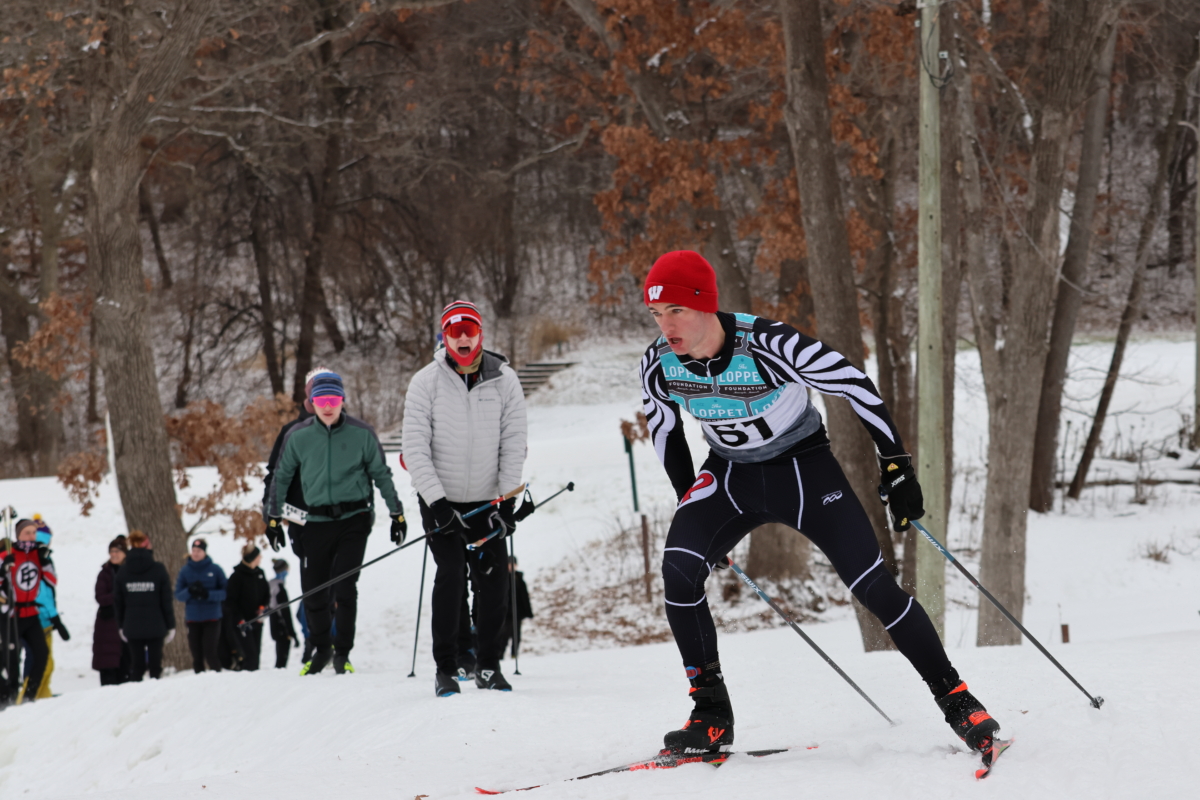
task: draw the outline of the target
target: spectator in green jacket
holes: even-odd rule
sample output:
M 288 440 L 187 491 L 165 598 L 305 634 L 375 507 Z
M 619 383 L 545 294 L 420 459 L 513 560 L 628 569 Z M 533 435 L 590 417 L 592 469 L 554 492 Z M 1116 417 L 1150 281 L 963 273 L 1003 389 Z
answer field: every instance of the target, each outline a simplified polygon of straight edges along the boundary
M 307 511 L 293 516 L 293 544 L 301 559 L 301 586 L 304 592 L 362 564 L 374 517 L 374 486 L 381 493 L 390 513 L 392 542 L 401 545 L 407 533 L 407 524 L 380 444 L 372 426 L 344 412 L 345 391 L 341 377 L 332 371 L 315 375 L 310 393 L 315 415 L 297 424 L 287 434 L 269 491 L 267 530 L 273 547 L 283 543 L 284 504 L 297 473 Z M 317 674 L 332 661 L 336 673 L 353 671 L 348 658 L 354 643 L 357 602 L 357 573 L 303 600 L 315 650 L 300 674 Z M 337 636 L 331 635 L 331 600 L 336 600 Z

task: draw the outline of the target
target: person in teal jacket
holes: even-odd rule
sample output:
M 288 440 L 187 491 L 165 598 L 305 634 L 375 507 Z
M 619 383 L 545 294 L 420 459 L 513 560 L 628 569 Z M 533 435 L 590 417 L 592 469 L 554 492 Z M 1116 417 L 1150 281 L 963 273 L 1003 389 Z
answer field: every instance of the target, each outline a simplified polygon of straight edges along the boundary
M 50 680 L 54 665 L 52 644 L 54 631 L 57 630 L 64 641 L 69 641 L 70 635 L 62 621 L 56 603 L 56 588 L 47 582 L 41 582 L 37 600 L 39 621 L 46 637 L 48 656 L 46 666 L 36 699 L 48 698 L 53 696 L 50 686 Z M 33 520 L 37 525 L 36 541 L 49 547 L 52 539 L 52 531 L 39 514 L 35 514 Z M 28 654 L 27 656 L 27 673 L 28 671 Z
M 306 512 L 288 515 L 292 525 L 293 547 L 301 559 L 301 585 L 304 592 L 362 564 L 374 517 L 374 485 L 383 497 L 391 518 L 391 539 L 396 544 L 403 543 L 408 527 L 381 446 L 372 426 L 344 412 L 345 391 L 341 377 L 331 371 L 314 376 L 310 396 L 316 415 L 296 424 L 287 433 L 268 493 L 268 537 L 276 551 L 284 543 L 284 504 L 298 471 Z M 314 649 L 312 659 L 304 664 L 301 675 L 317 674 L 332 661 L 336 673 L 352 672 L 348 657 L 354 643 L 357 602 L 357 573 L 331 587 L 307 596 L 304 603 Z M 337 622 L 337 637 L 331 633 L 334 612 Z M 336 601 L 336 612 L 331 611 L 331 601 Z

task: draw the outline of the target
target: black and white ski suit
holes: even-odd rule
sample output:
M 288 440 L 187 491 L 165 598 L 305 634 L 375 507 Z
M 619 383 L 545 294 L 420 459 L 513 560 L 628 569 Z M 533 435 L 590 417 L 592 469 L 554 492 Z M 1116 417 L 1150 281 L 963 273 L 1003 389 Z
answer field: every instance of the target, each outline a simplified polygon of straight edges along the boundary
M 755 316 L 717 312 L 726 337 L 722 351 L 710 360 L 676 356 L 661 336 L 646 352 L 640 368 L 644 407 L 653 442 L 679 499 L 663 555 L 666 613 L 686 667 L 699 667 L 719 661 L 716 632 L 705 594 L 705 582 L 715 565 L 750 531 L 766 523 L 781 523 L 800 531 L 822 550 L 853 595 L 881 620 L 898 647 L 925 680 L 937 679 L 951 667 L 934 627 L 920 604 L 900 587 L 885 566 L 872 526 L 833 454 L 819 413 L 808 401 L 807 387 L 848 400 L 884 457 L 902 455 L 905 447 L 872 381 L 838 352 L 785 324 Z M 697 476 L 681 423 L 684 409 L 699 421 L 711 451 Z

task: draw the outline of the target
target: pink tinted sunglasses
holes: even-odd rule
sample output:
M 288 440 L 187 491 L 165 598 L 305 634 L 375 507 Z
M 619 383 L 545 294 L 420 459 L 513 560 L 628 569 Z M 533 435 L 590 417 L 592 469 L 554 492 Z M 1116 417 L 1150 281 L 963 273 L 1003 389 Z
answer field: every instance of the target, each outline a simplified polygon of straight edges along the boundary
M 343 403 L 343 398 L 339 396 L 322 396 L 312 398 L 312 402 L 315 407 L 324 409 L 333 408 L 337 408 Z

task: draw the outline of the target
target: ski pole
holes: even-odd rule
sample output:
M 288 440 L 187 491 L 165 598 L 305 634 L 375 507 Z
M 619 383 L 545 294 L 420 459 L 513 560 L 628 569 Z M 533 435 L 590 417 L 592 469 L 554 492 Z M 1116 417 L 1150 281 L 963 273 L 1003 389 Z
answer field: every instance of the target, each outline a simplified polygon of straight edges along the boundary
M 262 614 L 251 620 L 239 623 L 239 627 L 245 627 L 266 617 L 278 610 L 284 608 L 332 585 L 418 542 L 423 541 L 429 536 L 442 531 L 440 526 L 423 535 L 414 538 L 378 557 L 358 566 L 315 587 L 290 600 L 285 604 Z M 506 495 L 484 504 L 461 516 L 464 520 L 486 510 L 509 498 L 517 496 L 524 491 L 525 484 L 523 484 Z
M 999 610 L 1082 692 L 1087 696 L 1093 708 L 1099 709 L 1105 701 L 1103 697 L 1091 695 L 1046 649 L 967 569 L 934 537 L 927 530 L 922 524 L 915 520 L 910 521 L 924 537 L 948 560 Z
M 730 559 L 730 566 L 741 579 L 751 588 L 775 611 L 783 618 L 794 631 L 798 634 L 857 692 L 886 720 L 892 725 L 896 724 L 882 710 L 788 615 L 751 579 Z
M 419 632 L 423 599 L 423 588 L 425 580 L 427 560 L 428 558 L 428 539 L 426 539 L 423 555 L 417 613 L 416 628 L 414 635 L 414 643 L 412 665 L 409 675 L 406 677 L 415 677 L 415 663 L 417 656 L 417 649 L 419 637 Z
M 508 539 L 509 553 L 509 577 L 511 589 L 512 619 L 512 631 L 511 644 L 514 663 L 514 675 L 520 675 L 519 664 L 518 622 L 517 601 L 515 546 L 511 535 Z
M 561 494 L 569 491 L 573 492 L 575 486 L 573 482 L 569 482 L 566 486 L 556 492 L 544 500 L 540 503 L 535 504 L 534 511 L 540 508 Z M 500 529 L 498 528 L 485 537 L 475 542 L 470 543 L 466 546 L 468 550 L 475 550 L 483 546 L 485 543 L 499 534 Z

